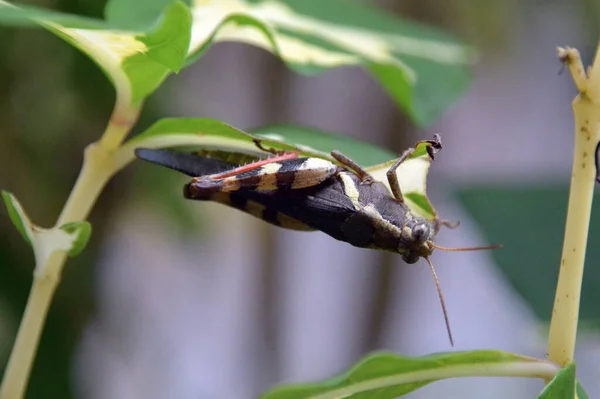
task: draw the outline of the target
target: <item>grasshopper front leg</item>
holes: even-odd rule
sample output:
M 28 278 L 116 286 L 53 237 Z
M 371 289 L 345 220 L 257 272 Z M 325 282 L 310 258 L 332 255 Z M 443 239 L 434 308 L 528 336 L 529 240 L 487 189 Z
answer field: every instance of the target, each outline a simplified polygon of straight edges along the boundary
M 440 134 L 435 134 L 433 140 L 429 140 L 419 141 L 414 148 L 410 148 L 403 152 L 403 153 L 387 172 L 386 175 L 393 195 L 396 200 L 401 203 L 404 203 L 404 198 L 400 186 L 397 174 L 397 170 L 400 165 L 413 154 L 417 146 L 422 143 L 427 144 L 426 150 L 431 159 L 434 160 L 435 155 L 442 147 Z

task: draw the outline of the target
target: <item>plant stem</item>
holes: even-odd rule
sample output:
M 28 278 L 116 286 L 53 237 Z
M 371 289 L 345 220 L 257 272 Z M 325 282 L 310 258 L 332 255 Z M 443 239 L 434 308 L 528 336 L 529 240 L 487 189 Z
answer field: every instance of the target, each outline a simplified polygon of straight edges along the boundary
M 44 324 L 55 290 L 58 285 L 67 256 L 65 252 L 59 251 L 53 253 L 43 265 L 36 264 L 33 282 L 25 310 L 0 388 L 0 399 L 21 399 L 24 395 Z M 137 118 L 139 110 L 128 107 L 122 107 L 123 101 L 118 101 L 106 130 L 99 142 L 93 143 L 86 148 L 82 169 L 55 226 L 59 227 L 66 223 L 85 220 L 107 182 L 117 171 L 114 160 L 115 151 L 122 142 Z
M 578 51 L 571 49 L 559 49 L 559 56 L 567 63 L 580 94 L 574 99 L 573 106 L 575 122 L 575 138 L 573 166 L 563 249 L 554 305 L 549 334 L 548 353 L 549 359 L 563 366 L 573 362 L 579 311 L 581 288 L 593 195 L 597 172 L 595 163 L 596 147 L 600 140 L 600 100 L 596 93 L 600 93 L 600 79 L 587 79 Z M 596 62 L 594 68 L 600 69 L 600 62 Z
M 57 278 L 40 278 L 35 274 L 34 279 L 20 327 L 4 374 L 3 381 L 0 391 L 0 398 L 5 399 L 19 398 L 23 397 L 30 373 L 34 357 L 49 307 L 58 282 Z M 52 262 L 58 264 L 64 263 L 65 253 L 55 252 L 49 259 L 48 263 Z
M 107 182 L 112 176 L 116 172 L 113 167 L 112 152 L 107 151 L 98 143 L 92 143 L 86 148 L 84 156 L 84 162 L 79 176 L 56 223 L 56 227 L 59 227 L 66 223 L 85 220 Z

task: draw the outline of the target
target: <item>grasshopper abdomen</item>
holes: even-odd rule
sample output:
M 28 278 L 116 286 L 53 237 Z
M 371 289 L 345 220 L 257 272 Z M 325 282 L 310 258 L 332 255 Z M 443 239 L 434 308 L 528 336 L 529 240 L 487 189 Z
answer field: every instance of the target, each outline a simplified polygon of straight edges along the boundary
M 329 178 L 337 172 L 338 167 L 329 161 L 318 158 L 297 158 L 292 154 L 287 153 L 280 156 L 268 159 L 269 162 L 260 165 L 252 164 L 244 166 L 222 173 L 196 177 L 187 185 L 186 196 L 192 199 L 203 199 L 208 195 L 216 192 L 257 191 L 294 190 L 316 186 Z

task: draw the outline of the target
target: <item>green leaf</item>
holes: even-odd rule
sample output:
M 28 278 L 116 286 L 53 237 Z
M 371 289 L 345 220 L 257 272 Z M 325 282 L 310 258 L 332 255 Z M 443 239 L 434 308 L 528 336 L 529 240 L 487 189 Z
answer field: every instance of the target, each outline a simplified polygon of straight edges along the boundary
M 74 257 L 81 253 L 86 246 L 89 240 L 91 233 L 91 224 L 86 221 L 82 222 L 74 222 L 65 224 L 59 228 L 64 231 L 72 237 L 73 237 L 73 240 L 71 248 L 68 252 L 69 256 Z
M 275 126 L 258 129 L 252 134 L 244 132 L 220 121 L 204 118 L 168 118 L 159 121 L 144 132 L 126 143 L 117 156 L 117 170 L 132 160 L 134 148 L 150 148 L 199 147 L 205 149 L 212 149 L 256 155 L 265 155 L 255 144 L 254 140 L 259 139 L 264 147 L 280 151 L 297 151 L 302 156 L 323 158 L 338 163 L 329 153 L 335 149 L 344 149 L 351 158 L 356 156 L 360 165 L 368 161 L 366 169 L 376 179 L 381 181 L 389 188 L 386 172 L 395 161 L 395 154 L 372 145 L 342 136 L 297 126 Z M 412 156 L 404 162 L 397 171 L 400 183 L 411 211 L 426 218 L 433 219 L 436 213 L 426 196 L 426 181 L 430 160 L 422 144 Z M 372 162 L 379 162 L 393 158 L 389 161 L 372 166 Z
M 471 80 L 471 73 L 466 68 L 448 68 L 445 64 L 435 63 L 414 57 L 405 56 L 403 58 L 407 65 L 419 73 L 424 78 L 416 80 L 412 86 L 408 83 L 403 71 L 393 66 L 377 64 L 370 65 L 369 70 L 378 80 L 391 97 L 395 99 L 399 106 L 407 111 L 419 125 L 424 125 L 429 121 L 433 121 L 447 108 L 458 99 L 461 94 L 467 90 Z
M 182 1 L 154 0 L 139 2 L 132 0 L 111 0 L 106 7 L 107 22 L 28 7 L 16 8 L 0 0 L 0 24 L 40 24 L 77 46 L 99 64 L 120 92 L 125 92 L 136 105 L 159 86 L 170 71 L 179 71 L 186 55 L 188 64 L 198 58 L 212 43 L 220 41 L 239 41 L 266 49 L 279 57 L 292 69 L 300 73 L 313 74 L 337 67 L 351 65 L 361 66 L 373 74 L 400 107 L 419 125 L 429 124 L 464 92 L 470 80 L 467 66 L 473 61 L 473 51 L 455 38 L 436 29 L 395 17 L 366 5 L 340 0 L 267 1 L 235 0 L 193 0 L 193 26 L 189 9 Z
M 578 399 L 589 399 L 589 397 L 588 395 L 579 382 L 577 380 L 576 385 L 576 394 Z
M 422 357 L 408 357 L 387 353 L 380 353 L 369 356 L 358 363 L 347 372 L 319 383 L 295 385 L 276 388 L 263 395 L 260 399 L 332 399 L 336 398 L 369 399 L 392 399 L 410 392 L 438 380 L 455 377 L 480 376 L 509 376 L 551 378 L 557 373 L 558 367 L 550 362 L 499 351 L 482 351 L 459 352 L 435 354 Z
M 109 0 L 106 5 L 105 10 L 105 14 L 106 20 L 122 28 L 130 30 L 142 30 L 154 23 L 159 17 L 163 10 L 175 0 L 147 0 L 143 1 L 133 0 Z M 183 2 L 189 5 L 189 0 Z
M 538 397 L 538 399 L 575 399 L 575 383 L 576 367 L 574 363 L 568 365 L 560 370 L 548 385 L 543 390 Z
M 457 195 L 468 211 L 477 222 L 485 235 L 488 242 L 503 244 L 503 248 L 489 253 L 517 292 L 525 299 L 538 318 L 546 324 L 550 321 L 554 299 L 554 295 L 563 242 L 568 196 L 568 186 L 537 186 L 529 185 L 529 187 L 516 186 L 496 187 L 480 186 L 460 189 Z M 585 273 L 582 285 L 582 293 L 579 316 L 580 326 L 597 328 L 600 324 L 600 314 L 597 307 L 600 302 L 600 268 L 592 267 L 600 263 L 600 246 L 593 244 L 600 241 L 600 212 L 596 209 L 592 211 L 589 231 Z M 600 202 L 600 194 L 595 196 L 595 203 Z
M 301 148 L 308 143 L 309 147 L 324 153 L 328 153 L 335 149 L 343 153 L 361 165 L 371 166 L 388 161 L 397 157 L 397 155 L 389 150 L 383 149 L 372 144 L 345 136 L 322 131 L 312 128 L 290 125 L 271 125 L 251 130 L 250 133 L 263 138 L 269 138 L 297 146 Z
M 182 1 L 171 2 L 157 19 L 144 30 L 125 30 L 108 22 L 77 17 L 29 7 L 25 8 L 17 8 L 0 0 L 0 23 L 34 22 L 56 34 L 85 53 L 100 66 L 116 88 L 121 101 L 135 107 L 157 88 L 170 71 L 178 72 L 184 64 L 191 36 L 191 14 L 189 9 Z
M 298 151 L 301 155 L 318 157 L 335 161 L 330 154 L 331 150 L 339 148 L 349 149 L 349 156 L 357 155 L 361 160 L 381 162 L 395 157 L 395 154 L 372 145 L 342 136 L 310 129 L 305 129 L 297 126 L 291 127 L 282 127 L 281 131 L 274 127 L 257 129 L 255 134 L 248 133 L 220 121 L 207 118 L 166 118 L 157 122 L 144 132 L 130 140 L 126 145 L 126 149 L 132 152 L 134 148 L 141 147 L 154 148 L 183 147 L 201 147 L 205 149 L 214 149 L 258 155 L 264 155 L 264 152 L 257 147 L 253 140 L 259 139 L 264 147 L 279 151 Z
M 159 17 L 156 29 L 150 31 L 143 35 L 139 35 L 137 39 L 146 44 L 147 49 L 145 55 L 160 64 L 165 66 L 175 73 L 179 72 L 184 62 L 187 53 L 191 35 L 191 29 L 192 17 L 189 9 L 182 1 L 176 1 L 166 8 L 163 15 Z
M 351 65 L 362 66 L 374 75 L 401 108 L 418 124 L 424 125 L 432 121 L 464 92 L 470 80 L 467 68 L 474 58 L 472 50 L 450 35 L 433 28 L 395 17 L 366 5 L 340 0 L 281 0 L 277 1 L 245 0 L 197 0 L 193 2 L 194 22 L 194 35 L 190 47 L 190 61 L 194 61 L 212 42 L 225 41 L 238 41 L 260 47 L 280 57 L 292 69 L 303 74 L 315 74 L 335 67 Z
M 2 196 L 9 215 L 11 221 L 15 227 L 19 232 L 22 235 L 23 239 L 31 245 L 31 237 L 32 233 L 29 227 L 30 223 L 20 204 L 12 194 L 8 192 L 3 190 L 2 192 Z
M 2 190 L 2 196 L 7 207 L 11 220 L 24 238 L 29 242 L 33 249 L 36 262 L 36 273 L 43 273 L 46 262 L 51 255 L 57 251 L 65 251 L 71 256 L 75 256 L 80 253 L 87 243 L 91 232 L 91 227 L 89 223 L 85 222 L 68 223 L 58 228 L 52 228 L 48 229 L 40 227 L 32 223 L 26 214 L 18 200 L 10 193 Z

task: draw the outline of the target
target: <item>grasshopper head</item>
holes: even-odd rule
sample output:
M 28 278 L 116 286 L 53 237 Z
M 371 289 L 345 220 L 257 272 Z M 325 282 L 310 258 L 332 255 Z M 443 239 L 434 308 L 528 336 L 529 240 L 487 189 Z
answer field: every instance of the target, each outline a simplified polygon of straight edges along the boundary
M 406 263 L 411 264 L 415 263 L 422 257 L 427 258 L 433 251 L 432 241 L 435 235 L 435 229 L 432 223 L 424 219 L 416 218 L 407 222 L 405 226 L 402 229 L 402 241 L 400 250 L 403 259 Z

